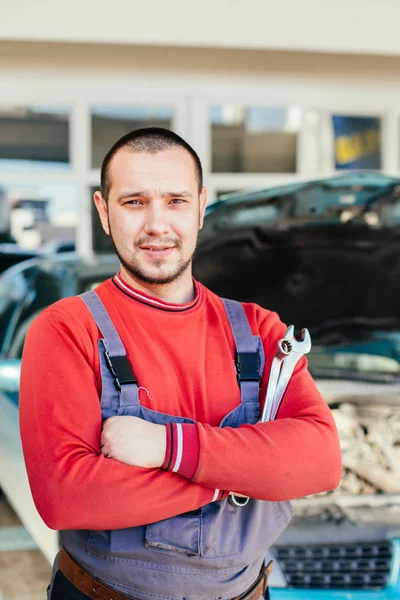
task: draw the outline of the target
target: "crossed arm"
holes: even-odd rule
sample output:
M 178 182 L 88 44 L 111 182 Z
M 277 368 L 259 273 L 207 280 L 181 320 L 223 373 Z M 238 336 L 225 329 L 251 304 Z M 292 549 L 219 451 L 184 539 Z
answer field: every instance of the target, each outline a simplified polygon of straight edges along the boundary
M 300 362 L 287 391 L 276 422 L 222 429 L 199 422 L 184 427 L 195 428 L 198 447 L 198 461 L 188 479 L 188 469 L 175 473 L 161 468 L 164 462 L 166 443 L 166 428 L 131 417 L 112 417 L 102 424 L 98 395 L 98 383 L 81 339 L 85 333 L 78 323 L 66 324 L 65 317 L 53 311 L 47 311 L 33 323 L 26 340 L 21 378 L 20 417 L 22 443 L 33 497 L 39 512 L 49 527 L 56 529 L 112 529 L 130 527 L 160 520 L 201 507 L 215 499 L 216 490 L 230 490 L 264 500 L 286 500 L 334 488 L 338 484 L 341 468 L 337 432 L 328 408 L 320 396 L 307 370 L 305 361 Z M 97 355 L 97 348 L 94 344 L 93 356 Z M 36 367 L 46 364 L 46 369 Z

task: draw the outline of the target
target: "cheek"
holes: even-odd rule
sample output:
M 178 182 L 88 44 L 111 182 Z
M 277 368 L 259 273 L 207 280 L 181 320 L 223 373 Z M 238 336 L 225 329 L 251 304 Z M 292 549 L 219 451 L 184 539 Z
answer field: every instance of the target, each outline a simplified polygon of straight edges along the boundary
M 126 240 L 127 242 L 131 240 L 132 236 L 139 231 L 140 227 L 138 223 L 138 219 L 133 219 L 131 215 L 121 212 L 110 215 L 110 225 L 113 237 L 122 241 Z
M 194 211 L 181 216 L 181 218 L 175 222 L 175 229 L 181 236 L 185 238 L 189 244 L 193 239 L 193 243 L 194 242 L 198 232 L 199 226 L 199 216 L 198 211 Z

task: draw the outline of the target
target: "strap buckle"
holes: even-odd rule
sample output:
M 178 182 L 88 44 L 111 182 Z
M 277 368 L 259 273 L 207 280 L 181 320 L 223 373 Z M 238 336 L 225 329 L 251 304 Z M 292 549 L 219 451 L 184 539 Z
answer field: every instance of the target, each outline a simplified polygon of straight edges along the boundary
M 260 368 L 259 357 L 257 352 L 243 352 L 241 353 L 237 353 L 236 359 L 236 363 L 237 379 L 238 383 L 245 381 L 260 381 Z
M 114 383 L 118 391 L 120 391 L 122 385 L 129 384 L 137 384 L 138 382 L 133 372 L 129 361 L 126 355 L 118 356 L 110 356 L 106 349 L 105 352 L 105 356 L 107 364 L 114 379 Z

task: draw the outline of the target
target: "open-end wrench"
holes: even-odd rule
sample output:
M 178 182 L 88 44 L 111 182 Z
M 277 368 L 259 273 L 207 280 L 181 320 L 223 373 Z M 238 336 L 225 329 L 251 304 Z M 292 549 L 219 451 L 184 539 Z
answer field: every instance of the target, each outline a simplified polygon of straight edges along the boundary
M 259 422 L 264 422 L 274 420 L 292 374 L 300 358 L 311 350 L 311 340 L 310 335 L 307 329 L 302 330 L 301 340 L 299 342 L 294 336 L 294 327 L 292 324 L 288 329 L 284 338 L 277 342 L 278 350 L 272 362 L 270 374 L 267 389 L 263 412 Z M 228 500 L 235 506 L 244 506 L 249 502 L 249 498 L 244 496 L 238 496 L 231 493 Z
M 292 347 L 289 340 L 287 338 L 288 334 L 293 337 L 294 326 L 290 326 L 284 338 L 283 338 L 277 342 L 277 353 L 272 361 L 266 394 L 263 412 L 261 417 L 260 422 L 265 422 L 270 420 L 270 415 L 280 375 L 283 362 L 291 352 Z
M 264 422 L 269 420 L 271 409 L 274 403 L 274 399 L 283 361 L 290 353 L 292 347 L 286 336 L 277 342 L 277 353 L 272 362 L 271 366 L 263 412 L 261 417 L 260 422 Z M 247 505 L 250 499 L 249 497 L 236 495 L 231 492 L 228 499 L 232 505 L 241 507 Z M 290 326 L 286 332 L 293 337 L 294 327 Z
M 270 382 L 273 371 L 274 373 L 271 391 L 269 383 L 263 412 L 260 422 L 264 422 L 274 420 L 290 379 L 297 364 L 301 357 L 308 353 L 311 349 L 311 338 L 308 329 L 302 329 L 301 341 L 298 341 L 294 336 L 294 327 L 292 324 L 288 329 L 284 338 L 278 342 L 278 352 L 272 363 L 271 369 Z M 278 370 L 278 377 L 275 375 Z

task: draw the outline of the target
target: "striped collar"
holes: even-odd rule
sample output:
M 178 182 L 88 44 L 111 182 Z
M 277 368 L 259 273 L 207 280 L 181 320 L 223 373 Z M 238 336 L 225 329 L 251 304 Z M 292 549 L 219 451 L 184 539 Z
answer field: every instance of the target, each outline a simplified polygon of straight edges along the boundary
M 137 290 L 123 280 L 120 273 L 119 273 L 113 277 L 112 281 L 116 287 L 126 295 L 148 306 L 166 311 L 175 312 L 185 312 L 193 308 L 199 304 L 202 294 L 201 286 L 193 279 L 193 281 L 195 288 L 195 298 L 188 303 L 180 304 L 171 303 Z

